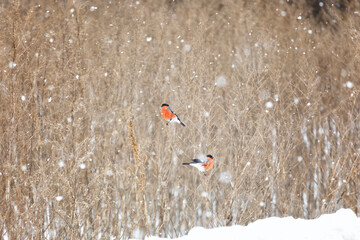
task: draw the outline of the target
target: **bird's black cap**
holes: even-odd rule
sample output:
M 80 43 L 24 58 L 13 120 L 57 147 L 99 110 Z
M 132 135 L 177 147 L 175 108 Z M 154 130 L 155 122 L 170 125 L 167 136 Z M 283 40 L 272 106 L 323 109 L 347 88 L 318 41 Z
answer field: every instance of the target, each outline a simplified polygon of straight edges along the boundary
M 205 155 L 208 157 L 213 159 L 213 156 L 211 155 Z
M 169 106 L 169 105 L 164 103 L 164 104 L 161 105 L 161 107 L 165 106 Z

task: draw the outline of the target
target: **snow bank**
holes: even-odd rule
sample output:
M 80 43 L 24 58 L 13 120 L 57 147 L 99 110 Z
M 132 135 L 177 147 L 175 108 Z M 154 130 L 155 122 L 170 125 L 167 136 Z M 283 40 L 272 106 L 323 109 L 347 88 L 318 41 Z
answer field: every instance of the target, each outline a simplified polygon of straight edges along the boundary
M 273 217 L 256 221 L 246 226 L 238 226 L 222 227 L 211 229 L 205 229 L 201 227 L 196 227 L 190 230 L 188 235 L 178 238 L 184 240 L 194 240 L 207 239 L 205 240 L 218 239 L 225 240 L 229 239 L 233 240 L 237 239 L 256 240 L 322 240 L 360 240 L 360 218 L 357 218 L 354 212 L 348 209 L 339 209 L 336 213 L 323 215 L 316 219 L 311 220 L 295 219 L 292 217 L 287 217 L 283 218 Z M 148 239 L 155 240 L 162 238 L 155 237 L 145 238 Z

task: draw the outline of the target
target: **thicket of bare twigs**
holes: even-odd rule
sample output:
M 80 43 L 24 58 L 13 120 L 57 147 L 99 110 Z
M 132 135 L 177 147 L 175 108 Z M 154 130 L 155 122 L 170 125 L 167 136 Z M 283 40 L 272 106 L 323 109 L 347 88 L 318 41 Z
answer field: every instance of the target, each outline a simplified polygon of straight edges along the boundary
M 141 237 L 147 234 L 172 237 L 184 235 L 192 226 L 212 227 L 248 223 L 257 219 L 272 216 L 289 216 L 311 218 L 342 208 L 352 208 L 358 215 L 360 175 L 360 163 L 359 28 L 359 6 L 343 1 L 246 1 L 223 0 L 219 1 L 44 1 L 1 2 L 0 14 L 0 237 L 12 239 L 98 239 Z M 213 154 L 216 166 L 205 177 L 194 169 L 181 166 L 182 162 L 194 158 L 199 154 Z M 166 126 L 160 115 L 161 103 L 168 103 L 187 126 L 174 125 Z

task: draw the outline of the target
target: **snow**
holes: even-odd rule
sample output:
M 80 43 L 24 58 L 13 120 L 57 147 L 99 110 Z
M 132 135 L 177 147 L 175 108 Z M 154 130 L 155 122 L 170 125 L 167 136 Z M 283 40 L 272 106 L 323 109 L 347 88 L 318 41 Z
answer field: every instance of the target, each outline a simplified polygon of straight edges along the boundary
M 56 201 L 60 201 L 59 202 L 63 200 L 63 196 L 56 196 Z
M 9 64 L 9 68 L 11 69 L 15 68 L 17 64 L 15 62 L 11 61 Z
M 208 193 L 206 192 L 202 192 L 201 195 L 203 198 L 208 198 Z
M 225 87 L 227 85 L 227 81 L 225 76 L 220 76 L 216 78 L 215 82 L 215 86 L 220 87 Z
M 273 108 L 274 104 L 270 101 L 266 102 L 265 106 L 267 107 L 265 108 Z
M 110 177 L 113 176 L 113 172 L 110 168 L 109 170 L 107 170 L 106 174 L 108 174 L 106 175 Z
M 286 217 L 282 218 L 276 217 L 272 217 L 255 221 L 247 226 L 239 226 L 221 227 L 210 229 L 206 229 L 202 227 L 195 227 L 190 230 L 188 235 L 178 238 L 183 240 L 204 239 L 210 240 L 215 239 L 225 239 L 270 240 L 290 240 L 359 240 L 360 238 L 360 218 L 357 218 L 354 212 L 349 209 L 339 209 L 336 213 L 330 214 L 325 214 L 316 219 L 309 220 L 301 219 L 295 219 L 292 217 Z M 157 240 L 162 238 L 154 237 L 150 237 L 145 239 Z
M 344 69 L 342 69 L 341 71 L 341 75 L 344 79 L 347 75 L 347 71 Z
M 186 45 L 185 44 L 183 48 L 184 52 L 189 52 L 191 49 L 191 45 L 187 44 Z
M 219 180 L 220 183 L 230 183 L 232 179 L 232 176 L 230 172 L 229 171 L 225 171 L 225 172 L 220 173 Z
M 60 161 L 58 164 L 60 168 L 64 167 L 65 165 L 64 161 Z
M 81 169 L 85 169 L 86 167 L 87 166 L 83 163 L 79 165 L 81 166 L 80 167 Z
M 345 84 L 346 87 L 350 89 L 353 88 L 354 85 L 353 82 L 347 81 Z

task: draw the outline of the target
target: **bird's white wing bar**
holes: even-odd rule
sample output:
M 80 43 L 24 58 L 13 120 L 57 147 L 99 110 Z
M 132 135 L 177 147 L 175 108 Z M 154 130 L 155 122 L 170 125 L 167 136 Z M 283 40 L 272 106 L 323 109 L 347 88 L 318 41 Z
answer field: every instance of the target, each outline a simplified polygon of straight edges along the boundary
M 205 170 L 204 165 L 203 167 L 201 163 L 190 163 L 190 166 L 192 166 L 196 168 L 201 172 L 205 172 Z
M 180 124 L 180 122 L 177 116 L 175 118 L 171 119 L 170 118 L 170 122 L 175 122 Z

